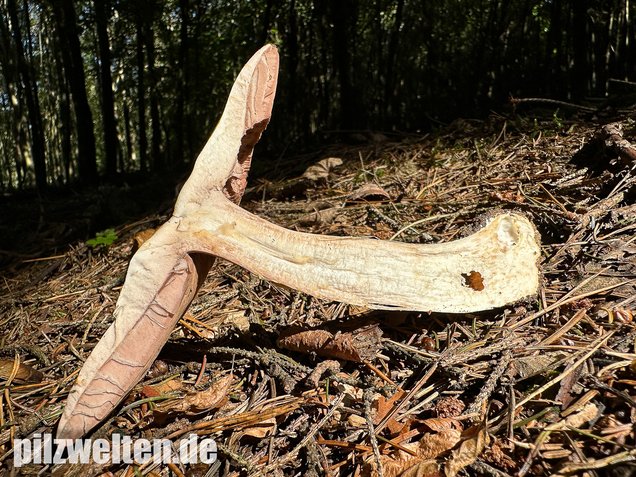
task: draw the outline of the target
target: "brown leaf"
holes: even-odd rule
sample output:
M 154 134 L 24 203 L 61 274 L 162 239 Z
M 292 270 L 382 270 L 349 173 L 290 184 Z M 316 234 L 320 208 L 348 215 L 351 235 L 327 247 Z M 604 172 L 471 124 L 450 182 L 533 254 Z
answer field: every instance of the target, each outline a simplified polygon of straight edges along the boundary
M 178 391 L 183 388 L 183 383 L 175 378 L 168 381 L 163 382 L 153 385 L 147 385 L 142 388 L 142 394 L 146 397 L 154 397 L 167 394 L 173 392 Z
M 18 365 L 17 372 L 14 377 L 15 381 L 26 383 L 39 383 L 44 379 L 44 375 L 39 371 L 30 366 L 18 361 Z M 14 359 L 0 359 L 0 379 L 8 380 L 11 376 L 16 362 Z
M 376 410 L 376 413 L 374 419 L 374 424 L 377 425 L 395 408 L 397 402 L 399 402 L 406 394 L 404 390 L 400 389 L 388 399 L 379 394 L 377 400 L 372 404 Z M 398 422 L 392 417 L 387 424 L 387 428 L 392 435 L 398 435 L 403 429 L 405 425 Z
M 347 201 L 355 201 L 363 199 L 370 200 L 390 200 L 391 198 L 389 194 L 381 187 L 372 183 L 368 183 L 363 185 L 347 197 Z
M 575 370 L 566 375 L 561 381 L 559 385 L 559 389 L 555 398 L 556 401 L 561 403 L 561 409 L 566 409 L 576 398 L 581 388 L 579 381 L 583 373 L 587 371 L 586 367 L 582 364 L 577 366 Z M 572 391 L 574 387 L 575 391 Z
M 455 429 L 448 429 L 434 434 L 425 434 L 422 438 L 419 443 L 418 455 L 422 458 L 437 458 L 457 445 L 461 440 L 462 432 Z
M 312 181 L 316 181 L 320 179 L 328 179 L 329 175 L 334 168 L 343 164 L 342 159 L 335 157 L 330 157 L 321 160 L 317 163 L 307 168 L 307 169 L 302 176 Z
M 134 239 L 133 252 L 139 249 L 143 244 L 145 242 L 153 236 L 155 232 L 155 228 L 149 228 L 143 230 L 139 232 L 134 235 Z
M 409 465 L 405 466 L 395 462 L 383 464 L 383 476 L 386 477 L 439 477 L 441 476 L 439 464 L 433 460 L 421 460 L 417 459 L 413 465 L 409 461 Z
M 444 471 L 447 477 L 455 477 L 462 469 L 475 462 L 477 458 L 481 455 L 488 443 L 489 438 L 485 426 L 476 426 L 466 431 L 467 439 L 462 441 L 459 447 L 452 452 L 451 457 L 446 463 Z
M 222 407 L 227 401 L 230 388 L 233 383 L 234 379 L 233 375 L 227 375 L 218 380 L 207 389 L 203 391 L 193 392 L 187 394 L 183 398 L 169 401 L 159 404 L 155 409 L 155 415 L 161 416 L 177 414 L 194 415 L 210 410 Z
M 454 418 L 443 417 L 441 418 L 430 418 L 423 421 L 423 423 L 430 431 L 437 432 L 441 432 L 452 429 L 462 431 L 463 429 L 461 422 Z
M 449 430 L 434 434 L 425 434 L 419 442 L 406 444 L 402 444 L 403 448 L 407 449 L 416 454 L 415 456 L 402 450 L 398 450 L 390 455 L 382 455 L 381 460 L 383 471 L 385 477 L 389 476 L 432 477 L 441 475 L 439 471 L 439 464 L 434 460 L 454 447 L 461 439 L 461 432 L 457 430 Z M 370 471 L 372 456 L 365 467 L 366 475 L 371 475 Z
M 276 417 L 272 417 L 262 421 L 259 423 L 245 429 L 242 431 L 245 435 L 260 439 L 270 436 L 274 432 L 276 424 Z
M 280 347 L 294 351 L 306 353 L 315 353 L 321 356 L 357 362 L 373 360 L 381 348 L 381 340 L 382 332 L 376 323 L 349 332 L 335 333 L 322 329 L 297 331 L 296 329 L 290 329 L 283 333 L 277 342 Z

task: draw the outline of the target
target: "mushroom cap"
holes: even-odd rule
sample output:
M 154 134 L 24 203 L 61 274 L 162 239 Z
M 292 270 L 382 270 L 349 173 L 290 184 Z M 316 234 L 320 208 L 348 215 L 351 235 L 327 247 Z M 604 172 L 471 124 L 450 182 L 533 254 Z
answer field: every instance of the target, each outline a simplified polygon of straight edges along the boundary
M 242 69 L 233 86 L 220 121 L 196 161 L 193 171 L 184 186 L 175 205 L 174 216 L 185 216 L 191 204 L 201 204 L 214 191 L 222 191 L 233 203 L 239 203 L 245 189 L 254 147 L 270 120 L 277 84 L 279 61 L 278 49 L 272 45 L 266 45 L 256 52 Z

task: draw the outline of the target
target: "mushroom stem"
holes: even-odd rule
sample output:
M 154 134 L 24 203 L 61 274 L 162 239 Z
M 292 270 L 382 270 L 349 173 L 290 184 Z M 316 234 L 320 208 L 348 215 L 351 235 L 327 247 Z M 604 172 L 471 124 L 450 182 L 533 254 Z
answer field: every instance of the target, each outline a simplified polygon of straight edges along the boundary
M 290 231 L 251 214 L 219 195 L 205 202 L 196 214 L 183 218 L 178 228 L 188 239 L 197 241 L 190 245 L 194 250 L 224 258 L 269 280 L 320 298 L 380 309 L 393 309 L 459 313 L 480 311 L 499 307 L 537 293 L 539 284 L 538 261 L 540 250 L 533 225 L 522 215 L 505 213 L 492 218 L 486 226 L 472 235 L 452 242 L 436 244 L 408 244 L 374 239 L 326 236 Z

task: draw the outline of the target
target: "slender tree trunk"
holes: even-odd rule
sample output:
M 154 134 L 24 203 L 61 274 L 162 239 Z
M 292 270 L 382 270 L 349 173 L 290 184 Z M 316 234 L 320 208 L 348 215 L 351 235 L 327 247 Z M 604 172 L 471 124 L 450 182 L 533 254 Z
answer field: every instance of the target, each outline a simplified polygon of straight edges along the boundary
M 123 102 L 123 113 L 125 133 L 126 153 L 126 163 L 122 165 L 121 171 L 128 171 L 132 162 L 133 152 L 133 146 L 131 126 L 131 119 L 130 110 L 128 104 L 128 95 L 125 95 Z
M 145 69 L 143 49 L 143 33 L 142 16 L 138 12 L 136 22 L 136 55 L 138 76 L 137 89 L 138 126 L 140 169 L 144 172 L 148 170 L 147 157 L 146 113 L 145 100 Z
M 352 82 L 351 59 L 350 28 L 355 28 L 355 20 L 357 17 L 357 2 L 351 1 L 331 0 L 330 5 L 331 21 L 333 25 L 334 33 L 333 51 L 339 80 L 340 98 L 340 127 L 345 130 L 356 128 L 360 121 L 359 117 L 361 110 L 356 107 L 356 94 Z
M 157 89 L 157 79 L 155 67 L 155 58 L 154 35 L 152 26 L 149 22 L 145 22 L 145 42 L 147 55 L 149 84 L 149 90 L 151 125 L 151 150 L 153 171 L 163 171 L 164 165 L 161 153 L 161 129 Z
M 190 156 L 189 148 L 191 144 L 186 144 L 184 140 L 184 131 L 188 131 L 187 122 L 186 107 L 189 89 L 188 57 L 189 53 L 189 38 L 188 34 L 189 14 L 189 0 L 179 0 L 179 4 L 181 20 L 179 35 L 180 40 L 179 49 L 178 68 L 180 81 L 177 96 L 176 121 L 176 152 L 173 156 L 177 167 L 183 164 L 185 158 Z
M 30 129 L 32 155 L 36 181 L 36 185 L 39 190 L 46 188 L 47 180 L 44 135 L 36 81 L 33 77 L 32 69 L 26 59 L 23 44 L 23 38 L 20 27 L 15 0 L 7 0 L 6 4 L 11 23 L 18 70 L 23 86 L 23 92 L 25 97 Z M 27 11 L 27 22 L 29 20 Z
M 98 178 L 96 160 L 96 151 L 92 112 L 89 105 L 86 90 L 86 84 L 73 0 L 54 0 L 51 2 L 54 10 L 58 32 L 61 40 L 63 65 L 70 88 L 76 122 L 78 150 L 78 168 L 80 180 L 86 184 L 93 184 L 97 182 Z
M 573 45 L 574 53 L 571 84 L 573 99 L 581 99 L 588 93 L 589 77 L 588 51 L 587 18 L 588 0 L 571 0 L 573 28 Z
M 550 24 L 546 43 L 545 62 L 547 77 L 553 78 L 553 81 L 548 82 L 548 91 L 558 97 L 563 96 L 563 82 L 561 76 L 561 69 L 563 54 L 563 50 L 562 37 L 563 33 L 562 20 L 562 0 L 554 0 L 551 5 Z
M 287 103 L 291 117 L 298 118 L 300 110 L 302 106 L 298 98 L 298 53 L 299 49 L 298 44 L 298 23 L 296 7 L 296 0 L 291 0 L 289 4 L 288 15 L 288 25 L 286 39 L 286 45 L 288 64 L 289 86 L 287 92 Z M 291 132 L 292 137 L 299 137 L 303 134 L 299 129 L 298 123 L 294 121 Z
M 111 9 L 109 0 L 94 0 L 95 14 L 100 64 L 99 72 L 101 87 L 102 111 L 104 142 L 106 176 L 111 179 L 117 174 L 117 161 L 118 141 L 114 108 L 114 99 L 112 86 L 111 63 L 111 55 L 107 27 L 110 16 Z
M 263 15 L 263 29 L 261 34 L 259 43 L 262 45 L 267 42 L 270 28 L 271 16 L 272 9 L 273 5 L 273 0 L 267 0 L 264 14 Z
M 71 176 L 72 140 L 72 133 L 73 129 L 71 113 L 71 95 L 69 85 L 62 66 L 62 62 L 58 60 L 54 62 L 57 79 L 59 95 L 60 115 L 61 150 L 65 184 L 71 183 Z M 58 38 L 57 46 L 59 52 L 61 49 Z
M 395 22 L 389 38 L 386 64 L 386 78 L 384 100 L 387 111 L 386 117 L 391 118 L 396 109 L 395 80 L 395 67 L 397 60 L 399 33 L 402 27 L 402 20 L 404 4 L 404 0 L 398 0 L 396 8 Z
M 23 187 L 24 180 L 26 173 L 26 168 L 28 153 L 28 142 L 26 134 L 27 125 L 22 106 L 22 84 L 20 80 L 15 57 L 15 50 L 11 46 L 11 36 L 4 12 L 0 12 L 0 64 L 2 67 L 2 77 L 5 83 L 5 89 L 9 97 L 9 102 L 12 112 L 11 131 L 15 139 L 13 143 L 15 147 L 15 152 L 14 156 L 18 190 Z

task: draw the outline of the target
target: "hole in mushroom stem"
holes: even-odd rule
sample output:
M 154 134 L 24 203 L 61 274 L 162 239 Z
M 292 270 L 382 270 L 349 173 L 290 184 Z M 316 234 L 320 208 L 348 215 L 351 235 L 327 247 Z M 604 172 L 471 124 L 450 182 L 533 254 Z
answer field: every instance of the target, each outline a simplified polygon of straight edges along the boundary
M 475 271 L 471 271 L 468 273 L 462 273 L 463 285 L 471 288 L 476 291 L 480 291 L 484 290 L 484 285 L 482 276 L 479 272 Z

